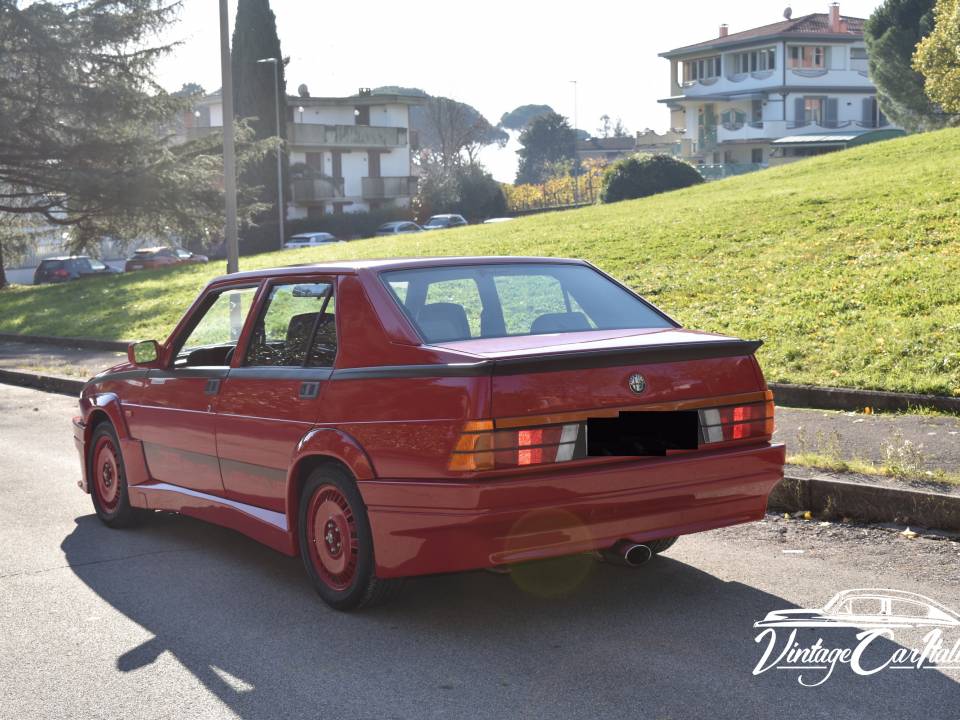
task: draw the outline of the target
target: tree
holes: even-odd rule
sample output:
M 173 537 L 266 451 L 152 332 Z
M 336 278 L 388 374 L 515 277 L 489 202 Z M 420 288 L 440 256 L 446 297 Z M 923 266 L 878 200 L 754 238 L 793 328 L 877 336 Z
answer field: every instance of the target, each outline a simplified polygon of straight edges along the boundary
M 614 125 L 612 133 L 614 138 L 624 138 L 630 136 L 629 130 L 625 127 L 621 118 L 617 118 L 617 119 Z
M 693 166 L 666 155 L 643 156 L 639 155 L 622 159 L 607 168 L 603 177 L 603 187 L 600 198 L 601 202 L 607 203 L 643 197 L 667 191 L 686 187 L 704 182 L 703 178 Z
M 69 227 L 74 248 L 81 251 L 106 234 L 120 239 L 146 233 L 191 235 L 222 225 L 223 196 L 217 185 L 222 173 L 216 136 L 173 148 L 165 131 L 177 115 L 189 110 L 189 102 L 164 92 L 152 78 L 153 63 L 170 48 L 155 42 L 157 33 L 175 18 L 178 4 L 144 0 L 74 0 L 68 3 L 38 1 L 22 6 L 10 0 L 0 0 L 0 52 L 4 69 L 0 74 L 0 214 L 29 218 L 28 226 Z M 241 130 L 240 163 L 254 155 Z M 5 281 L 0 264 L 0 286 Z
M 938 0 L 935 10 L 935 26 L 933 32 L 920 41 L 916 49 L 914 60 L 915 69 L 925 77 L 925 92 L 933 102 L 938 103 L 945 112 L 960 114 L 960 0 Z
M 455 211 L 471 221 L 476 221 L 504 215 L 507 209 L 505 196 L 501 186 L 480 164 L 471 164 L 457 170 L 457 188 L 459 199 Z
M 476 164 L 479 150 L 494 143 L 502 148 L 509 139 L 508 133 L 494 126 L 477 110 L 468 104 L 447 98 L 431 96 L 422 89 L 397 86 L 381 86 L 371 91 L 375 95 L 392 94 L 423 98 L 424 103 L 410 107 L 410 128 L 417 133 L 419 149 L 430 153 L 445 167 L 451 167 L 463 161 L 465 152 L 467 163 Z
M 197 83 L 190 82 L 182 85 L 181 89 L 172 93 L 173 97 L 190 98 L 196 98 L 205 96 L 207 94 L 203 86 Z
M 432 215 L 440 213 L 458 213 L 473 221 L 503 215 L 507 210 L 505 197 L 502 187 L 479 163 L 445 168 L 435 158 L 421 165 L 420 183 L 414 203 L 418 218 L 422 221 Z
M 506 144 L 508 138 L 505 132 L 494 127 L 478 112 L 469 105 L 445 97 L 431 97 L 424 105 L 426 121 L 425 133 L 421 137 L 421 146 L 431 149 L 436 152 L 441 165 L 448 168 L 460 163 L 464 152 L 469 165 L 477 162 L 477 155 L 482 148 L 491 144 L 497 144 L 502 147 Z
M 271 9 L 269 0 L 239 0 L 232 39 L 232 57 L 234 108 L 236 117 L 246 119 L 252 128 L 256 140 L 286 138 L 286 122 L 287 114 L 285 65 L 276 28 L 275 16 Z M 266 210 L 241 228 L 246 251 L 276 247 L 276 219 L 278 215 L 278 187 L 276 154 L 278 148 L 270 151 L 260 162 L 250 164 L 240 176 L 240 181 L 252 187 L 259 187 L 258 200 L 266 206 Z M 281 153 L 282 187 L 288 187 L 289 167 L 286 153 Z M 276 117 L 278 101 L 280 105 L 280 123 L 278 128 Z M 276 58 L 276 63 L 257 61 Z
M 522 131 L 534 118 L 552 113 L 555 111 L 548 105 L 529 104 L 520 106 L 509 112 L 507 112 L 502 115 L 499 123 L 501 127 L 511 130 Z
M 917 43 L 932 31 L 934 23 L 933 9 L 935 0 L 887 0 L 873 12 L 866 24 L 864 33 L 868 51 L 870 76 L 877 88 L 877 97 L 881 109 L 891 121 L 910 130 L 932 129 L 943 125 L 947 120 L 925 93 L 923 76 L 913 68 L 913 55 Z
M 549 175 L 550 166 L 559 161 L 576 159 L 576 135 L 566 118 L 556 113 L 552 112 L 545 115 L 534 118 L 521 134 L 519 140 L 522 147 L 517 151 L 520 159 L 516 180 L 518 184 L 544 182 Z

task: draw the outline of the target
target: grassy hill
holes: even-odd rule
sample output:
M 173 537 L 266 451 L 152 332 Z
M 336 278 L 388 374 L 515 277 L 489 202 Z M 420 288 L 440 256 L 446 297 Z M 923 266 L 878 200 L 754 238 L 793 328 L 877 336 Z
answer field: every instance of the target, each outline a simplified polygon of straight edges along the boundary
M 687 326 L 765 340 L 759 357 L 770 380 L 960 395 L 960 130 L 947 130 L 884 142 L 641 200 L 526 218 L 513 222 L 395 239 L 370 239 L 321 250 L 288 251 L 240 259 L 243 269 L 338 258 L 420 255 L 539 255 L 584 257 L 632 286 Z M 205 281 L 222 271 L 221 263 L 135 274 L 62 286 L 11 289 L 0 293 L 0 331 L 119 339 L 164 338 Z

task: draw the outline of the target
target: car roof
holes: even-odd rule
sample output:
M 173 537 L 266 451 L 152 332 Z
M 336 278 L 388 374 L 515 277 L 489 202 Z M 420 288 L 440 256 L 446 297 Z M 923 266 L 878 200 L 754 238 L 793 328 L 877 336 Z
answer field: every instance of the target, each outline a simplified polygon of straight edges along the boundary
M 70 256 L 58 256 L 45 258 L 41 260 L 41 262 L 54 261 L 62 261 L 74 259 L 90 259 L 90 256 L 84 255 L 72 255 Z
M 448 218 L 461 217 L 461 215 L 457 214 L 445 213 L 447 214 L 440 214 L 432 215 L 430 219 L 437 218 Z
M 289 239 L 293 239 L 299 237 L 305 237 L 328 236 L 332 236 L 332 234 L 328 232 L 320 231 L 313 231 L 309 232 L 302 232 L 294 235 Z
M 155 253 L 163 250 L 172 249 L 168 246 L 154 246 L 156 247 L 140 248 L 135 250 L 134 253 Z
M 528 256 L 517 257 L 509 256 L 457 256 L 451 257 L 395 258 L 335 261 L 327 263 L 302 264 L 242 272 L 229 275 L 223 275 L 213 279 L 210 283 L 217 283 L 229 280 L 256 280 L 267 278 L 302 275 L 309 273 L 355 274 L 359 271 L 366 270 L 378 271 L 478 264 L 507 264 L 512 263 L 561 264 L 590 265 L 586 261 L 578 259 Z

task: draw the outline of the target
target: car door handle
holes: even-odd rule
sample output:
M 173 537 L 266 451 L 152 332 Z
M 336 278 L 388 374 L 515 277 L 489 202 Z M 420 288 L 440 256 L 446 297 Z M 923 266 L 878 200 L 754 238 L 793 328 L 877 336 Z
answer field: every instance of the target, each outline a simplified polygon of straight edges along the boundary
M 220 385 L 221 380 L 216 378 L 208 379 L 204 391 L 204 393 L 208 395 L 215 395 L 218 393 Z
M 315 381 L 305 381 L 301 383 L 299 390 L 299 398 L 302 400 L 318 398 L 319 386 L 319 382 Z

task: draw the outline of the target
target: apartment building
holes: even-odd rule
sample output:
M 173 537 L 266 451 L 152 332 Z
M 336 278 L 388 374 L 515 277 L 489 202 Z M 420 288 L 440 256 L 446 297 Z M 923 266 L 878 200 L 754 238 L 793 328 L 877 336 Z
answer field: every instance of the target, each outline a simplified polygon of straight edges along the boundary
M 734 33 L 722 24 L 716 38 L 661 53 L 670 63 L 670 97 L 659 100 L 671 110 L 671 127 L 682 133 L 681 158 L 728 174 L 761 167 L 903 133 L 892 127 L 877 106 L 875 85 L 870 81 L 863 33 L 864 19 L 841 15 L 838 3 L 832 3 L 826 13 L 815 13 L 793 18 L 789 7 L 780 22 Z
M 301 86 L 299 96 L 287 96 L 287 149 L 290 168 L 290 185 L 286 193 L 287 219 L 312 218 L 331 213 L 371 211 L 392 206 L 407 207 L 416 193 L 418 181 L 413 172 L 409 107 L 420 102 L 420 98 L 396 95 L 374 95 L 364 88 L 357 95 L 346 97 L 311 97 L 305 86 Z M 184 117 L 178 130 L 178 137 L 188 139 L 223 126 L 222 99 L 219 91 L 198 101 L 193 112 Z

